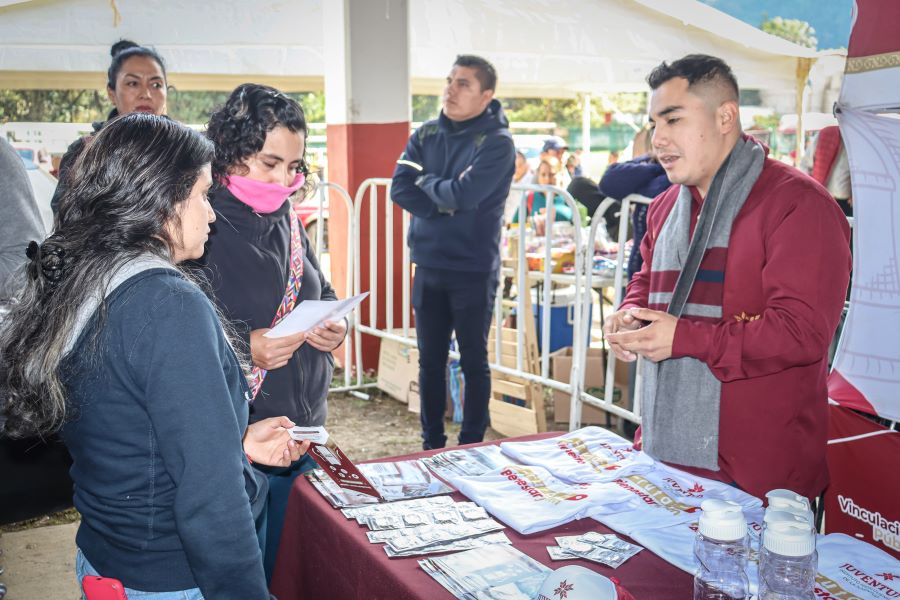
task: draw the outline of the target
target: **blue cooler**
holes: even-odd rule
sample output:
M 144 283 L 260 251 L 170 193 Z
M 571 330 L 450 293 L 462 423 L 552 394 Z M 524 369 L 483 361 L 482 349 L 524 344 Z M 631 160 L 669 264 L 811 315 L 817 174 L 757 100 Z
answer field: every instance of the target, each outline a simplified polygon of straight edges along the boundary
M 550 331 L 549 352 L 553 352 L 561 348 L 573 346 L 574 314 L 576 295 L 575 286 L 551 290 L 550 319 Z M 533 305 L 535 309 L 535 321 L 538 343 L 538 351 L 542 352 L 542 323 L 544 306 L 543 301 L 543 293 L 538 293 L 536 288 L 532 292 Z M 585 325 L 585 335 L 589 335 L 592 315 L 592 303 L 588 312 L 588 321 Z

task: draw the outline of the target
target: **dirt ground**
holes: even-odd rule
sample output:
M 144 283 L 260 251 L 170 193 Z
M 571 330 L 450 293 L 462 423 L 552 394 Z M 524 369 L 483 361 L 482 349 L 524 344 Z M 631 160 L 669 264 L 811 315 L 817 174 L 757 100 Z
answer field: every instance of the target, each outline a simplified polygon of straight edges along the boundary
M 365 391 L 371 395 L 368 401 L 349 396 L 333 396 L 329 398 L 329 412 L 326 426 L 329 432 L 352 460 L 357 461 L 403 455 L 421 451 L 422 445 L 419 415 L 409 411 L 406 405 L 373 388 Z M 460 428 L 459 424 L 446 421 L 446 432 L 449 445 L 457 445 L 457 436 Z M 501 435 L 489 428 L 484 440 L 501 439 Z

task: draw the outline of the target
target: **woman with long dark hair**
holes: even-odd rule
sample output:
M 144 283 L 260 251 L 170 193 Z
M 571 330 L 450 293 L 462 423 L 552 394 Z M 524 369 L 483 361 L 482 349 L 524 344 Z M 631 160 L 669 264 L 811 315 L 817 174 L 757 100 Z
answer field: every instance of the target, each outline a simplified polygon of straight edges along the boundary
M 51 201 L 51 207 L 54 213 L 58 211 L 59 201 L 69 183 L 69 171 L 88 141 L 111 119 L 134 112 L 141 112 L 158 115 L 165 115 L 167 111 L 167 101 L 168 85 L 165 64 L 162 58 L 154 49 L 138 45 L 132 41 L 123 39 L 113 44 L 110 50 L 111 60 L 107 73 L 107 95 L 113 107 L 106 121 L 92 123 L 94 132 L 73 142 L 60 160 L 57 188 Z
M 255 398 L 251 411 L 250 422 L 275 415 L 286 415 L 301 426 L 323 426 L 326 418 L 326 397 L 333 373 L 332 351 L 340 345 L 347 330 L 346 321 L 327 322 L 311 331 L 273 340 L 263 336 L 275 322 L 304 300 L 337 300 L 336 294 L 320 270 L 315 252 L 293 210 L 290 196 L 308 191 L 305 145 L 308 129 L 304 113 L 298 102 L 271 87 L 245 83 L 234 90 L 223 107 L 212 114 L 206 134 L 217 146 L 212 168 L 214 184 L 211 202 L 218 218 L 201 262 L 216 302 L 240 338 L 250 350 L 253 367 L 250 380 Z M 271 577 L 292 479 L 314 465 L 308 457 L 286 469 L 261 468 L 268 474 L 270 490 L 265 559 L 267 577 Z
M 209 299 L 177 264 L 201 256 L 214 215 L 207 201 L 213 146 L 203 136 L 164 117 L 132 113 L 108 123 L 87 146 L 74 165 L 72 183 L 61 200 L 56 229 L 46 241 L 30 243 L 24 290 L 0 332 L 0 398 L 5 434 L 13 436 L 45 435 L 59 429 L 73 457 L 74 504 L 83 517 L 77 535 L 77 577 L 97 574 L 122 580 L 129 594 L 155 598 L 249 598 L 268 598 L 256 529 L 265 519 L 266 480 L 257 476 L 249 461 L 284 466 L 299 458 L 307 446 L 293 443 L 286 429 L 294 423 L 280 416 L 247 426 L 249 389 L 240 363 Z

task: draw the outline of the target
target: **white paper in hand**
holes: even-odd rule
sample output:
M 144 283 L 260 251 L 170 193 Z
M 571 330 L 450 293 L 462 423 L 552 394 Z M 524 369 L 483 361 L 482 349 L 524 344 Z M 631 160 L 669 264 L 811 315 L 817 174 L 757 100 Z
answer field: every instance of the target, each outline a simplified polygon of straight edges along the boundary
M 277 338 L 284 337 L 309 330 L 325 321 L 334 321 L 342 318 L 348 314 L 368 296 L 370 292 L 366 292 L 344 300 L 332 301 L 323 301 L 307 300 L 300 303 L 272 329 L 263 335 L 269 338 Z

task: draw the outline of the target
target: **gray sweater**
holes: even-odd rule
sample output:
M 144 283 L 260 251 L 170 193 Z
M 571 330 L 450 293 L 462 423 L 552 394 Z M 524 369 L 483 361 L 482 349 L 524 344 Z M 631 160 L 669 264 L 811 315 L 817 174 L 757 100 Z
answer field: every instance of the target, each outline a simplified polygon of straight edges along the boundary
M 9 299 L 22 282 L 15 277 L 27 260 L 25 250 L 30 241 L 42 241 L 46 234 L 44 227 L 26 170 L 22 161 L 10 144 L 4 139 L 0 139 L 0 264 L 0 304 Z

